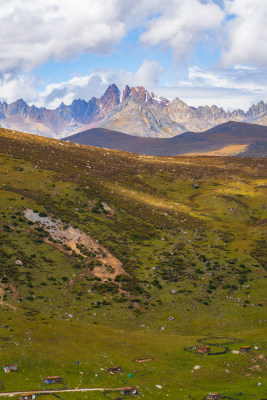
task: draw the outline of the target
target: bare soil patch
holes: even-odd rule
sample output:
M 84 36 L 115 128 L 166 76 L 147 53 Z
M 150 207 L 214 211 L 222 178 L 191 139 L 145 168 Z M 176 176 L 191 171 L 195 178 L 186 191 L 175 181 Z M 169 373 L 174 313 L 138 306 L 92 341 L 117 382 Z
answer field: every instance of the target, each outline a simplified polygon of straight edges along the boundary
M 113 282 L 117 275 L 128 275 L 122 267 L 122 263 L 107 249 L 96 240 L 80 230 L 81 229 L 74 228 L 70 226 L 66 227 L 61 220 L 53 218 L 49 216 L 42 216 L 27 208 L 24 212 L 24 216 L 30 221 L 36 224 L 40 224 L 49 234 L 53 241 L 46 239 L 45 241 L 53 246 L 69 255 L 73 252 L 77 254 L 82 255 L 85 259 L 88 258 L 88 252 L 94 254 L 99 265 L 96 265 L 91 272 L 103 281 L 106 281 L 109 277 Z

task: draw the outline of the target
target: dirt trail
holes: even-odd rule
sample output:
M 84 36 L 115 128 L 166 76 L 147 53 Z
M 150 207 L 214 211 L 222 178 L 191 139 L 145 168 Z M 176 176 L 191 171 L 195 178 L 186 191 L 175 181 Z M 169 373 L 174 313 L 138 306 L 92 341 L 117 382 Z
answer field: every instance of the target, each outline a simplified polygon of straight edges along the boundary
M 92 272 L 93 274 L 103 280 L 107 280 L 108 278 L 115 279 L 116 275 L 127 274 L 123 268 L 122 263 L 103 246 L 101 245 L 94 239 L 80 230 L 63 224 L 61 220 L 52 218 L 48 216 L 42 217 L 37 213 L 30 209 L 26 209 L 24 212 L 24 216 L 33 223 L 40 223 L 43 227 L 50 235 L 52 239 L 56 241 L 55 244 L 48 239 L 44 240 L 48 243 L 69 254 L 73 251 L 77 254 L 81 255 L 85 258 L 87 258 L 87 252 L 93 252 L 96 256 L 96 260 L 101 262 L 101 266 L 95 266 Z M 67 250 L 62 246 L 67 245 L 71 250 Z
M 0 393 L 0 397 L 3 396 L 12 397 L 20 395 L 31 394 L 45 394 L 73 392 L 84 392 L 95 391 L 106 392 L 126 390 L 130 388 L 128 387 L 119 387 L 115 388 L 89 388 L 63 389 L 59 389 L 51 390 L 53 389 L 48 390 L 30 391 L 20 391 L 12 392 Z M 132 386 L 131 389 L 133 389 Z

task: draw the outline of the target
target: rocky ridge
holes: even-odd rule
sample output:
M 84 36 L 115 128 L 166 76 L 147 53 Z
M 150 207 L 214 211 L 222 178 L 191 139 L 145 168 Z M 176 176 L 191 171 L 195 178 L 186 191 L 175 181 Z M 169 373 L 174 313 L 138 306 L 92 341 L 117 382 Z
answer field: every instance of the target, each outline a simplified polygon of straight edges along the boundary
M 229 121 L 252 123 L 267 126 L 267 103 L 262 101 L 255 105 L 251 106 L 247 113 L 239 109 L 230 112 L 216 106 L 210 106 L 191 107 L 177 97 L 173 101 L 160 97 L 140 86 L 130 88 L 127 84 L 122 94 L 114 83 L 108 87 L 103 96 L 99 98 L 93 97 L 88 101 L 76 99 L 69 105 L 61 104 L 56 110 L 50 110 L 43 107 L 29 106 L 22 98 L 12 103 L 0 102 L 0 126 L 6 128 L 52 137 L 60 138 L 98 126 L 116 130 L 137 136 L 154 137 L 169 137 L 188 131 L 200 132 Z

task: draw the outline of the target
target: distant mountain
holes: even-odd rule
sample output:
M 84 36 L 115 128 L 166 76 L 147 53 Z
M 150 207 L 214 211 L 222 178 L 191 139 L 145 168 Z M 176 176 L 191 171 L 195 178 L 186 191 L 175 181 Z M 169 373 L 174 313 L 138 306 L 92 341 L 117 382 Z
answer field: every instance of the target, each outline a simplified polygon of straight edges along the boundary
M 132 135 L 159 138 L 168 138 L 188 131 L 201 132 L 228 121 L 233 121 L 251 123 L 267 126 L 267 103 L 262 101 L 252 107 L 246 112 L 239 110 L 228 112 L 216 106 L 210 106 L 191 107 L 176 97 L 172 102 L 163 97 L 159 97 L 142 87 L 132 87 L 126 86 L 122 94 L 114 83 L 108 87 L 103 96 L 98 99 L 93 96 L 88 102 L 81 99 L 74 100 L 71 105 L 61 104 L 56 110 L 50 110 L 43 107 L 29 106 L 22 98 L 10 104 L 0 102 L 0 126 L 6 128 L 47 136 L 61 138 L 65 136 L 98 126 L 109 129 L 123 132 Z
M 87 102 L 81 99 L 75 100 L 68 106 L 63 103 L 55 110 L 49 110 L 43 107 L 39 108 L 34 106 L 29 106 L 25 101 L 21 99 L 11 104 L 3 103 L 0 102 L 0 126 L 6 128 L 52 137 L 63 137 L 71 133 L 90 128 L 98 124 L 104 118 L 107 113 L 120 103 L 120 92 L 116 85 L 110 85 L 100 99 L 93 97 Z
M 102 128 L 96 128 L 67 137 L 63 140 L 80 144 L 125 151 L 141 154 L 160 156 L 171 156 L 189 154 L 229 155 L 256 156 L 266 157 L 267 153 L 266 149 L 267 145 L 267 127 L 254 124 L 250 124 L 230 121 L 203 132 L 188 132 L 169 138 L 150 138 L 134 136 L 123 133 Z
M 159 98 L 152 93 L 147 92 L 143 87 L 131 88 L 127 87 L 123 94 L 121 103 L 111 110 L 100 124 L 101 127 L 118 130 L 126 133 L 139 136 L 158 137 L 170 137 L 188 131 L 200 132 L 211 128 L 219 124 L 230 121 L 244 122 L 249 123 L 256 123 L 267 126 L 267 104 L 262 101 L 256 105 L 253 105 L 246 113 L 242 110 L 236 110 L 232 112 L 227 112 L 216 106 L 201 106 L 197 108 L 188 106 L 185 102 L 177 98 L 170 102 L 167 99 Z
M 109 129 L 121 131 L 132 135 L 157 138 L 158 137 L 170 137 L 184 132 L 187 130 L 187 126 L 173 121 L 165 110 L 166 106 L 159 102 L 153 102 L 152 97 L 150 102 L 144 101 L 138 96 L 132 94 L 124 99 L 124 100 L 108 113 L 104 120 L 101 122 L 100 127 L 104 127 Z

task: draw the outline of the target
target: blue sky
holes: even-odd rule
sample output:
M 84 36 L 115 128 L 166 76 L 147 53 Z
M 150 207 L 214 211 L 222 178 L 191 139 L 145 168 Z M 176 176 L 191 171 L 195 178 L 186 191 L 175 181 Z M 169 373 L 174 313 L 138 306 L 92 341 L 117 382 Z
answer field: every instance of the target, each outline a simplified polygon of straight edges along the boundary
M 68 104 L 75 98 L 83 98 L 88 101 L 92 96 L 101 96 L 109 84 L 115 83 L 122 91 L 126 84 L 133 86 L 143 86 L 159 95 L 172 99 L 178 97 L 193 106 L 217 104 L 227 109 L 240 108 L 246 109 L 252 104 L 260 100 L 267 101 L 267 0 L 189 0 L 45 0 L 1 0 L 0 11 L 0 99 L 10 102 L 22 97 L 29 103 L 55 109 L 62 101 Z

